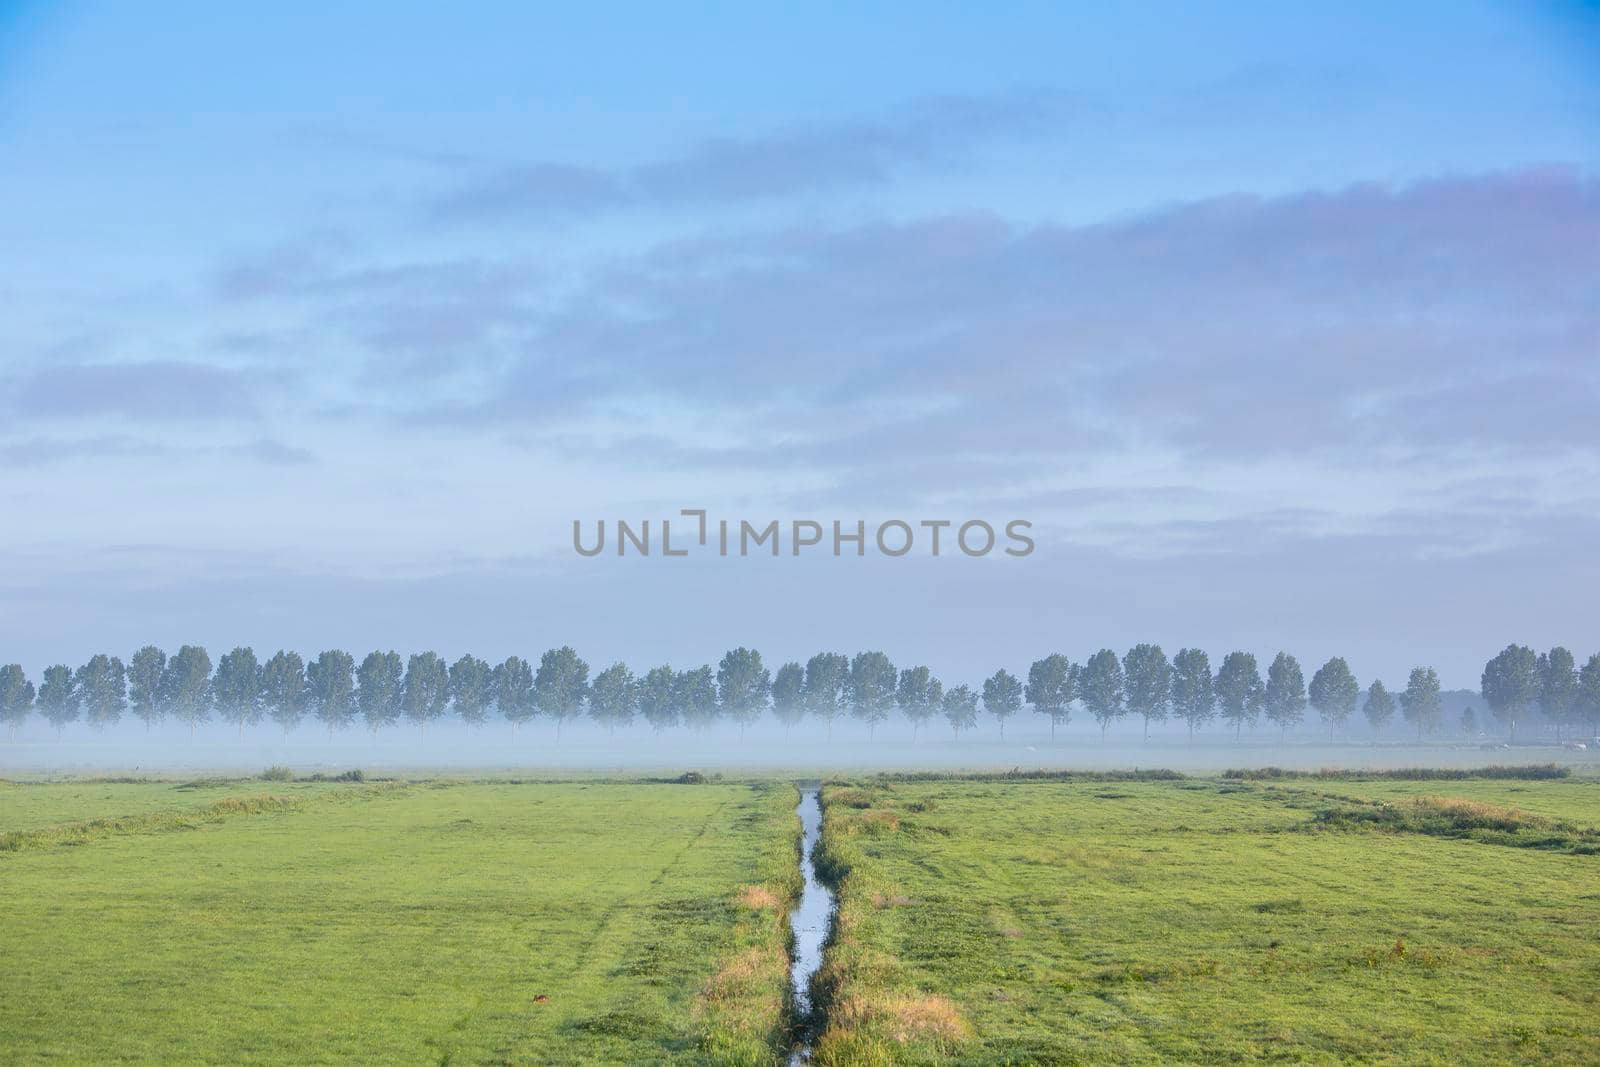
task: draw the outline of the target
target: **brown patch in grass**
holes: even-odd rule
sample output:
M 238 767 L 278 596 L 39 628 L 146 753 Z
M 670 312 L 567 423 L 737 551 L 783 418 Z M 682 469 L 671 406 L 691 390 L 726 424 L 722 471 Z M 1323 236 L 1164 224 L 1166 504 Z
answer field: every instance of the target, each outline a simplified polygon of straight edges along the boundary
M 752 910 L 771 910 L 777 912 L 782 911 L 782 903 L 777 894 L 767 887 L 759 885 L 751 885 L 745 887 L 738 896 L 738 902 L 742 907 Z
M 942 1044 L 954 1044 L 967 1040 L 972 1034 L 972 1029 L 953 1002 L 946 998 L 932 994 L 914 995 L 883 994 L 876 996 L 849 996 L 832 1007 L 829 1016 L 830 1024 L 846 1030 L 877 1029 L 901 1044 L 919 1040 L 929 1040 Z

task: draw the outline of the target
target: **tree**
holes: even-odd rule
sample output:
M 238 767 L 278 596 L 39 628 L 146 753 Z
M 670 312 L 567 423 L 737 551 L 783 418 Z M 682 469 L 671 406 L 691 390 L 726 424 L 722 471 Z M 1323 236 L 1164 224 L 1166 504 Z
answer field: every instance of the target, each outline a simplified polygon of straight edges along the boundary
M 1031 665 L 1025 689 L 1025 698 L 1037 712 L 1050 717 L 1052 740 L 1058 724 L 1065 724 L 1070 718 L 1070 705 L 1076 694 L 1077 670 L 1066 656 L 1056 653 L 1036 661 Z
M 1111 649 L 1102 649 L 1089 658 L 1084 664 L 1077 683 L 1078 694 L 1085 707 L 1101 726 L 1103 741 L 1109 725 L 1124 714 L 1125 677 L 1120 660 Z
M 878 651 L 857 653 L 850 665 L 846 690 L 855 715 L 869 726 L 869 736 L 874 735 L 876 726 L 887 719 L 895 701 L 898 676 L 894 666 L 885 653 Z
M 1129 650 L 1123 661 L 1123 669 L 1126 681 L 1126 700 L 1128 712 L 1142 716 L 1144 737 L 1148 741 L 1150 721 L 1163 721 L 1167 718 L 1172 682 L 1172 669 L 1162 648 L 1154 644 L 1142 643 Z
M 514 733 L 536 714 L 537 706 L 534 696 L 534 674 L 531 666 L 523 657 L 511 656 L 494 669 L 493 682 L 494 702 L 501 715 L 512 724 Z
M 620 726 L 625 726 L 632 721 L 637 707 L 638 689 L 634 676 L 624 663 L 616 662 L 596 675 L 590 690 L 590 716 L 610 733 Z
M 1589 658 L 1580 672 L 1578 701 L 1588 725 L 1591 737 L 1600 737 L 1600 653 L 1596 653 Z
M 1540 703 L 1543 713 L 1557 727 L 1557 741 L 1561 740 L 1562 728 L 1577 721 L 1579 710 L 1577 705 L 1578 677 L 1574 656 L 1568 649 L 1558 646 L 1538 657 L 1537 665 L 1540 681 Z
M 1532 650 L 1525 646 L 1509 645 L 1486 664 L 1481 679 L 1482 696 L 1497 719 L 1508 725 L 1510 740 L 1514 743 L 1517 722 L 1539 694 L 1540 683 L 1537 658 Z
M 638 702 L 640 713 L 658 734 L 663 729 L 675 726 L 681 721 L 681 715 L 678 703 L 677 672 L 668 664 L 651 669 L 639 683 Z
M 978 694 L 963 684 L 954 687 L 942 694 L 941 705 L 944 716 L 958 738 L 961 730 L 975 728 L 977 721 Z
M 265 704 L 271 717 L 280 727 L 286 736 L 299 725 L 305 714 L 310 695 L 304 662 L 297 652 L 280 650 L 269 659 L 262 669 L 261 684 Z
M 789 661 L 780 667 L 773 679 L 771 693 L 774 716 L 784 726 L 786 738 L 791 727 L 799 722 L 805 714 L 804 689 L 805 670 L 799 662 Z
M 428 723 L 442 717 L 450 698 L 449 672 L 445 661 L 435 652 L 427 651 L 409 656 L 403 683 L 402 708 L 405 716 L 419 727 L 419 732 L 424 735 Z
M 1380 680 L 1374 680 L 1368 689 L 1363 708 L 1364 714 L 1376 735 L 1393 717 L 1395 709 L 1394 699 Z
M 1253 726 L 1259 713 L 1264 694 L 1264 689 L 1253 654 L 1237 651 L 1226 656 L 1218 672 L 1214 686 L 1216 698 L 1223 719 L 1235 726 L 1236 739 L 1245 725 Z
M 1464 737 L 1470 740 L 1475 735 L 1477 727 L 1477 716 L 1475 710 L 1472 706 L 1465 706 L 1462 711 L 1460 719 Z
M 379 729 L 397 721 L 400 715 L 404 673 L 404 666 L 398 653 L 392 650 L 388 652 L 373 651 L 364 658 L 357 672 L 357 701 L 362 716 L 368 728 L 376 735 Z
M 120 659 L 104 654 L 97 654 L 75 673 L 74 682 L 79 700 L 84 708 L 89 725 L 97 729 L 116 724 L 126 706 L 126 671 Z
M 1005 669 L 1001 669 L 984 682 L 982 689 L 982 697 L 985 710 L 998 721 L 1002 741 L 1006 720 L 1017 713 L 1022 705 L 1022 683 Z
M 1267 718 L 1280 726 L 1280 738 L 1286 738 L 1287 729 L 1303 721 L 1307 698 L 1303 672 L 1296 658 L 1280 650 L 1269 667 L 1264 694 L 1264 707 Z
M 483 726 L 487 719 L 488 709 L 494 697 L 494 671 L 487 662 L 469 654 L 464 654 L 449 668 L 449 683 L 450 697 L 455 710 L 469 729 Z
M 168 660 L 163 650 L 153 646 L 145 646 L 137 651 L 130 659 L 127 672 L 128 694 L 133 711 L 146 724 L 147 732 L 163 718 L 166 710 L 160 694 L 161 679 Z
M 694 729 L 703 731 L 709 729 L 716 720 L 718 712 L 716 684 L 713 670 L 708 664 L 695 669 L 678 673 L 674 681 L 675 698 L 685 724 Z
M 0 721 L 5 723 L 12 739 L 23 724 L 34 703 L 35 687 L 26 677 L 20 664 L 10 664 L 0 668 Z
M 1179 651 L 1175 658 L 1171 694 L 1171 702 L 1174 712 L 1187 723 L 1191 740 L 1196 729 L 1210 721 L 1214 714 L 1215 699 L 1213 679 L 1207 654 L 1201 649 L 1186 648 Z
M 559 743 L 562 724 L 566 719 L 579 714 L 588 688 L 589 666 L 568 646 L 546 651 L 542 657 L 534 679 L 534 696 L 536 704 L 543 713 L 556 720 L 556 738 Z
M 348 727 L 354 720 L 356 712 L 355 693 L 355 663 L 352 655 L 342 650 L 328 650 L 323 652 L 308 666 L 306 671 L 309 694 L 316 718 L 327 728 L 330 739 L 336 729 Z
M 65 726 L 78 718 L 80 703 L 79 693 L 73 682 L 72 670 L 65 665 L 53 665 L 45 670 L 37 695 L 37 702 L 40 713 L 56 730 L 59 738 Z
M 896 689 L 896 701 L 904 716 L 913 724 L 913 740 L 917 737 L 921 727 L 937 712 L 942 710 L 941 705 L 931 697 L 932 687 L 938 684 L 927 666 L 917 666 L 901 670 Z M 942 701 L 942 687 L 940 687 L 940 698 Z
M 1361 696 L 1359 684 L 1343 658 L 1334 656 L 1315 673 L 1309 687 L 1309 701 L 1329 728 L 1331 740 L 1338 729 L 1342 728 L 1354 712 Z
M 842 694 L 850 671 L 850 660 L 845 655 L 837 653 L 818 653 L 809 660 L 805 669 L 805 692 L 806 706 L 811 713 L 823 719 L 827 726 L 827 735 L 831 739 L 832 724 L 840 709 Z
M 1426 732 L 1432 732 L 1440 721 L 1442 710 L 1439 678 L 1432 667 L 1415 667 L 1410 673 L 1407 687 L 1400 696 L 1404 717 L 1417 728 L 1419 742 Z
M 255 654 L 249 647 L 237 647 L 219 659 L 213 685 L 216 706 L 222 718 L 237 725 L 241 740 L 246 725 L 255 726 L 263 718 L 262 697 L 262 673 Z
M 746 725 L 757 721 L 765 709 L 771 689 L 771 678 L 758 651 L 742 647 L 727 651 L 720 663 L 716 674 L 722 711 L 739 725 L 741 739 Z
M 160 699 L 180 721 L 188 725 L 192 741 L 196 728 L 209 720 L 211 708 L 211 660 L 205 647 L 184 645 L 167 662 L 160 686 Z

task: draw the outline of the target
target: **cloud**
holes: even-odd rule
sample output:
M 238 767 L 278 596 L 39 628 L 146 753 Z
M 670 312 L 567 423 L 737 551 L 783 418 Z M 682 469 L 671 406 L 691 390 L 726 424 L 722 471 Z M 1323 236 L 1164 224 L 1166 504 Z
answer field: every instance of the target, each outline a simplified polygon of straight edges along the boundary
M 260 394 L 265 382 L 260 375 L 204 363 L 167 361 L 114 363 L 73 363 L 42 367 L 18 374 L 5 383 L 12 417 L 16 420 L 99 418 L 112 417 L 140 422 L 247 420 L 260 416 Z

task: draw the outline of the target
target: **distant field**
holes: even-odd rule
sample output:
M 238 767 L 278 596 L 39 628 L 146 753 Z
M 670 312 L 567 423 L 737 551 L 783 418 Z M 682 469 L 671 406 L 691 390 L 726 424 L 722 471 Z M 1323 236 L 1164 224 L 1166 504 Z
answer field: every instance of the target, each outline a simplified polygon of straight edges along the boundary
M 843 882 L 838 937 L 821 978 L 831 1015 L 816 1058 L 823 1065 L 886 1063 L 1137 1063 L 1188 1062 L 1595 1063 L 1600 1048 L 1600 856 L 1578 826 L 1595 824 L 1600 783 L 1567 781 L 1013 782 L 865 780 L 826 787 L 825 861 Z M 1361 802 L 1362 797 L 1393 799 L 1389 810 Z M 1330 808 L 1342 813 L 1335 822 L 1317 821 Z M 1520 807 L 1527 818 L 1483 803 Z
M 783 910 L 795 886 L 796 794 L 789 784 L 306 784 L 247 782 L 185 790 L 174 784 L 79 783 L 0 786 L 0 835 L 14 834 L 0 858 L 0 1059 L 6 1062 L 421 1063 L 771 1062 L 784 1045 L 786 971 Z

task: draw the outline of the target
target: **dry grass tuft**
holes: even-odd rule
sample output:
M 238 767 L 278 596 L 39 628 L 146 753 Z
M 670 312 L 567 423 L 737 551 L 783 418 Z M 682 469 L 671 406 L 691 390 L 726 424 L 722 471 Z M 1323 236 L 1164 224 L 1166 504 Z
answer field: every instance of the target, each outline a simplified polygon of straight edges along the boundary
M 738 902 L 741 907 L 756 911 L 769 910 L 781 913 L 783 909 L 782 901 L 770 888 L 760 885 L 745 886 L 738 896 Z

